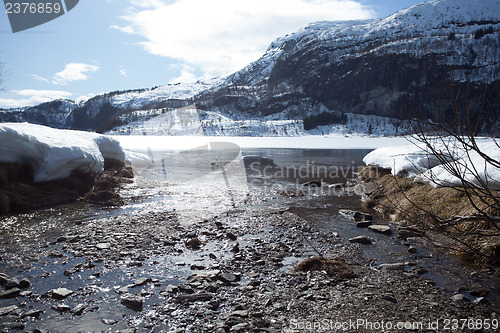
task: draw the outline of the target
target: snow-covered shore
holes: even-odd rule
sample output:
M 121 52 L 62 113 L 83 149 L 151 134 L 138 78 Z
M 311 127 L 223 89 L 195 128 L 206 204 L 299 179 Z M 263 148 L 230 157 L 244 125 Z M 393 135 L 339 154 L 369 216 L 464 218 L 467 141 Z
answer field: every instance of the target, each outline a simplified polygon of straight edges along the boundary
M 119 142 L 111 137 L 87 132 L 68 130 L 60 130 L 38 125 L 26 123 L 2 123 L 0 127 L 0 163 L 15 163 L 27 166 L 32 173 L 34 182 L 41 182 L 62 179 L 68 177 L 73 171 L 88 172 L 102 172 L 104 168 L 104 159 L 111 159 L 125 163 L 126 155 Z
M 440 151 L 449 162 L 444 164 L 434 155 L 420 144 L 412 144 L 404 146 L 396 146 L 379 148 L 368 154 L 363 160 L 365 164 L 391 170 L 393 175 L 406 176 L 435 187 L 462 186 L 462 180 L 449 172 L 451 164 L 467 182 L 477 185 L 485 184 L 489 188 L 493 190 L 500 190 L 500 170 L 489 163 L 475 151 L 467 151 L 462 145 L 451 139 L 436 141 L 435 146 L 436 151 Z M 493 139 L 482 138 L 476 140 L 480 150 L 496 161 L 500 161 L 500 147 L 498 142 Z

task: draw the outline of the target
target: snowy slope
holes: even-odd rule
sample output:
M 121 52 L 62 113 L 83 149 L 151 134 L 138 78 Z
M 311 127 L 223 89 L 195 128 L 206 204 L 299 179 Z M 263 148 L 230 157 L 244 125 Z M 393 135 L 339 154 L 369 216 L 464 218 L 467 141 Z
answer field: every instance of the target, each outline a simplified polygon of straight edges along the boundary
M 468 92 L 468 99 L 473 105 L 472 110 L 478 110 L 485 91 L 489 110 L 481 110 L 486 122 L 497 121 L 500 102 L 493 83 L 500 81 L 500 0 L 433 0 L 401 11 L 382 19 L 364 21 L 316 22 L 272 42 L 264 55 L 241 70 L 226 77 L 193 84 L 176 84 L 153 88 L 103 94 L 71 108 L 69 112 L 53 112 L 55 107 L 29 113 L 22 110 L 15 112 L 0 112 L 0 121 L 27 121 L 59 127 L 74 128 L 119 134 L 160 134 L 179 135 L 186 134 L 275 136 L 340 133 L 344 134 L 361 133 L 376 135 L 395 135 L 405 131 L 406 127 L 399 119 L 406 119 L 408 115 L 401 110 L 418 110 L 424 118 L 437 119 L 436 100 L 440 98 L 440 111 L 448 115 L 453 109 L 448 96 L 451 83 L 474 81 Z M 304 119 L 324 112 L 346 114 L 347 122 L 338 124 L 326 124 L 308 132 L 301 125 Z M 180 120 L 180 109 L 195 104 L 198 111 L 191 120 Z

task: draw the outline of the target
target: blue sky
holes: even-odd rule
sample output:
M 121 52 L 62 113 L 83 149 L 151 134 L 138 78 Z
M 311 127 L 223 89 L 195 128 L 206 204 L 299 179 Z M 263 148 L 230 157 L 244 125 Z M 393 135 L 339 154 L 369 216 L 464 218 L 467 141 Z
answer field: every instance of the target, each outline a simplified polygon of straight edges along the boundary
M 8 108 L 34 105 L 57 98 L 66 98 L 78 101 L 101 93 L 118 90 L 145 88 L 177 82 L 191 82 L 232 72 L 259 58 L 274 39 L 299 29 L 309 23 L 320 20 L 361 19 L 384 17 L 397 11 L 422 2 L 417 0 L 190 0 L 81 0 L 75 8 L 61 17 L 42 25 L 22 32 L 12 33 L 5 10 L 0 11 L 0 61 L 4 63 L 6 72 L 0 93 L 0 108 Z

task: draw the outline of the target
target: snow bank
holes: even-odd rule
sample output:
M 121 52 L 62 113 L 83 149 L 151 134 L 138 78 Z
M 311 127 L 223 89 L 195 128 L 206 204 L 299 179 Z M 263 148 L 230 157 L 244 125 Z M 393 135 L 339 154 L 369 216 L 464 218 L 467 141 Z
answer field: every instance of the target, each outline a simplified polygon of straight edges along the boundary
M 0 127 L 0 162 L 7 163 L 16 163 L 27 165 L 33 173 L 34 181 L 39 182 L 61 179 L 69 176 L 72 171 L 91 172 L 102 172 L 104 167 L 104 159 L 114 159 L 122 162 L 126 161 L 125 154 L 118 141 L 112 138 L 94 133 L 68 130 L 60 130 L 38 125 L 23 123 L 2 123 Z
M 500 190 L 500 169 L 495 167 L 488 163 L 477 152 L 465 150 L 462 145 L 452 140 L 445 143 L 440 141 L 433 146 L 446 157 L 447 163 L 443 164 L 433 155 L 424 148 L 415 144 L 404 146 L 378 148 L 364 157 L 363 162 L 367 165 L 390 169 L 393 175 L 406 176 L 435 187 L 463 186 L 461 178 L 479 187 L 482 183 L 492 190 Z M 477 143 L 480 150 L 496 161 L 500 161 L 500 147 L 493 139 L 478 139 Z M 460 178 L 449 172 L 451 165 L 460 174 Z

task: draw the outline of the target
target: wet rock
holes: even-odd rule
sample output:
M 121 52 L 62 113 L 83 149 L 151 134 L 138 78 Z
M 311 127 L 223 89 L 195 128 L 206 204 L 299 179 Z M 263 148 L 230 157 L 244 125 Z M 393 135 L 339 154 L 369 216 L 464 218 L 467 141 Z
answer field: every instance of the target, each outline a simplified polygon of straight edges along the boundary
M 50 292 L 53 299 L 61 300 L 69 296 L 74 293 L 73 291 L 66 288 L 61 287 L 61 288 L 54 289 Z
M 392 263 L 390 264 L 382 264 L 377 267 L 381 270 L 393 271 L 396 270 L 405 270 L 406 266 L 406 264 L 404 263 Z
M 3 316 L 12 313 L 12 312 L 20 310 L 20 308 L 18 306 L 14 305 L 10 306 L 0 308 L 0 316 Z
M 44 311 L 40 309 L 33 309 L 35 310 L 30 310 L 26 312 L 21 315 L 21 318 L 30 317 L 39 318 L 40 316 Z
M 60 258 L 64 257 L 64 254 L 62 252 L 55 250 L 48 252 L 48 257 L 53 258 Z
M 3 273 L 0 273 L 0 284 L 1 286 L 5 286 L 5 285 L 10 278 L 9 276 Z
M 64 304 L 58 304 L 58 305 L 51 307 L 56 311 L 62 313 L 70 312 L 71 310 L 71 309 L 68 305 Z
M 371 226 L 372 224 L 372 222 L 370 221 L 359 221 L 361 222 L 357 222 L 356 225 L 359 228 L 367 228 Z
M 391 294 L 387 293 L 383 293 L 385 294 L 382 294 L 382 299 L 395 303 L 397 303 L 397 299 Z
M 30 281 L 26 278 L 24 278 L 19 281 L 19 287 L 22 289 L 26 289 L 30 287 L 31 285 Z
M 115 320 L 111 319 L 107 319 L 103 318 L 102 320 L 101 318 L 101 321 L 103 324 L 111 326 L 112 325 L 114 325 L 118 322 Z
M 308 187 L 320 187 L 322 186 L 322 182 L 317 180 L 312 180 L 314 181 L 310 181 L 302 183 L 303 186 Z
M 21 291 L 19 288 L 13 288 L 6 291 L 0 293 L 0 299 L 3 299 L 14 298 L 18 297 Z
M 248 331 L 248 330 L 250 327 L 251 326 L 247 323 L 242 323 L 235 325 L 231 327 L 230 332 L 237 332 Z
M 420 237 L 424 236 L 424 233 L 423 233 L 417 229 L 413 228 L 400 227 L 398 230 L 399 238 L 405 239 L 415 237 Z
M 152 279 L 150 278 L 140 278 L 138 279 L 134 282 L 133 287 L 137 287 L 146 285 L 147 283 L 152 282 Z
M 187 248 L 191 250 L 198 250 L 201 248 L 202 244 L 202 242 L 196 237 L 194 238 L 192 238 L 185 243 Z
M 223 273 L 219 275 L 218 274 L 218 279 L 224 283 L 228 284 L 233 283 L 238 281 L 238 277 L 234 274 L 230 273 Z
M 249 311 L 247 310 L 235 310 L 237 311 L 233 311 L 232 316 L 235 316 L 245 318 L 249 316 Z
M 234 234 L 230 232 L 228 232 L 227 234 L 226 232 L 226 237 L 233 241 L 236 241 L 237 240 L 237 236 Z
M 201 265 L 194 264 L 190 266 L 190 269 L 193 270 L 205 270 L 206 267 L 202 265 Z
M 78 304 L 73 308 L 71 309 L 71 313 L 74 315 L 78 316 L 81 315 L 86 308 L 87 306 L 84 304 Z
M 392 234 L 392 231 L 390 227 L 386 225 L 371 225 L 367 228 L 370 230 L 375 232 L 384 234 L 388 235 Z
M 121 298 L 121 304 L 127 307 L 136 311 L 142 311 L 143 308 L 144 298 L 139 296 L 131 295 L 126 295 Z
M 25 324 L 20 322 L 6 322 L 0 324 L 0 329 L 5 330 L 21 330 L 25 328 Z
M 408 248 L 408 252 L 412 254 L 413 254 L 417 252 L 417 248 L 415 246 L 411 246 Z
M 339 214 L 343 215 L 344 217 L 348 218 L 357 222 L 364 221 L 371 221 L 373 220 L 373 216 L 369 214 L 357 211 L 350 210 L 346 209 L 341 209 L 340 211 L 339 209 Z
M 111 249 L 111 244 L 109 243 L 98 243 L 96 246 L 97 249 L 102 250 L 106 250 Z
M 203 302 L 210 301 L 213 297 L 213 295 L 212 294 L 204 293 L 196 293 L 198 294 L 179 295 L 178 298 L 179 301 L 194 302 Z
M 473 304 L 480 305 L 484 304 L 488 304 L 489 302 L 489 300 L 484 297 L 477 297 L 477 298 L 473 300 Z
M 16 278 L 10 278 L 5 282 L 4 286 L 6 289 L 19 288 L 20 288 L 20 283 L 18 279 Z
M 350 243 L 355 243 L 367 245 L 372 244 L 372 243 L 371 239 L 365 236 L 358 236 L 350 239 L 349 240 Z
M 135 333 L 136 331 L 136 329 L 134 328 L 130 328 L 128 329 L 124 329 L 117 332 L 121 333 Z
M 452 301 L 460 303 L 464 302 L 468 302 L 469 301 L 465 295 L 461 294 L 457 294 L 451 297 L 451 299 Z
M 469 291 L 470 295 L 477 297 L 487 297 L 489 295 L 489 291 L 485 289 L 479 288 L 475 289 L 473 289 Z

